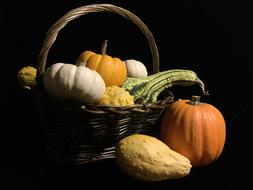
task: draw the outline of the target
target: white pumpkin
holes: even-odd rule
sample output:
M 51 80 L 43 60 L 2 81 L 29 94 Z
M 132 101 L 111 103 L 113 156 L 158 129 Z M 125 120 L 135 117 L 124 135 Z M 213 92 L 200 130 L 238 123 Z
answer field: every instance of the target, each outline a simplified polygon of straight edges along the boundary
M 68 99 L 80 101 L 86 103 L 97 103 L 101 98 L 105 92 L 105 84 L 101 76 L 95 71 L 83 66 L 78 66 L 70 64 L 60 63 L 56 63 L 49 67 L 46 71 L 43 77 L 43 82 L 46 90 L 49 95 L 55 98 L 64 99 Z
M 130 60 L 125 60 L 126 67 L 127 69 L 128 77 L 134 77 L 136 78 L 147 77 L 148 73 L 146 68 L 144 64 L 142 62 L 132 59 L 128 59 Z

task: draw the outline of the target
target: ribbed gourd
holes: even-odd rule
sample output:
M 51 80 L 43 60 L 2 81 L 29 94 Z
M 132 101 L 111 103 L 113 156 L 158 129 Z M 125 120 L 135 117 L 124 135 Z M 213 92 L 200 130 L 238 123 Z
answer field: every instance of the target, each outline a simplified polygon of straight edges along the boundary
M 196 73 L 195 72 L 191 70 L 177 69 L 172 69 L 174 70 L 169 70 L 150 75 L 146 77 L 138 78 L 128 77 L 124 82 L 122 86 L 125 90 L 129 91 L 130 95 L 132 95 L 134 98 L 135 103 L 143 104 L 157 101 L 159 94 L 166 89 L 171 87 L 175 85 L 190 86 L 194 84 L 198 84 L 202 90 L 203 94 L 208 95 L 208 93 L 205 89 L 204 83 L 198 78 Z
M 160 138 L 166 144 L 172 149 L 187 157 L 191 162 L 192 166 L 205 166 L 209 164 L 218 159 L 222 152 L 224 147 L 226 136 L 226 127 L 225 120 L 221 112 L 217 108 L 210 104 L 206 103 L 200 102 L 200 96 L 192 96 L 192 100 L 178 100 L 174 102 L 168 107 L 163 116 L 161 121 Z
M 116 57 L 112 57 L 106 54 L 107 45 L 107 41 L 106 39 L 102 45 L 101 52 L 101 54 L 97 54 L 91 51 L 84 51 L 79 57 L 76 62 L 76 65 L 80 65 L 85 66 L 93 70 L 94 70 L 100 74 L 104 81 L 106 86 L 121 86 L 127 76 L 127 72 L 125 64 L 125 62 L 121 61 L 122 60 Z
M 101 76 L 96 72 L 86 67 L 82 66 L 77 66 L 72 64 L 62 63 L 56 63 L 49 67 L 43 76 L 43 83 L 47 92 L 51 97 L 63 100 L 72 100 L 79 101 L 85 103 L 96 103 L 100 100 L 103 95 L 105 91 L 105 85 L 103 80 Z

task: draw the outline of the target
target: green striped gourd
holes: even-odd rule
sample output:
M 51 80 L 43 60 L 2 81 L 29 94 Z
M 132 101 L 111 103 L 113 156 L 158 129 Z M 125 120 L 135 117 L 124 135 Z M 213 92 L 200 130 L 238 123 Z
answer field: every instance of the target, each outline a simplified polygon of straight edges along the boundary
M 128 77 L 123 84 L 122 87 L 130 93 L 134 98 L 135 103 L 139 103 L 141 104 L 158 101 L 157 100 L 158 96 L 162 91 L 175 85 L 190 86 L 194 84 L 198 84 L 202 90 L 202 92 L 206 95 L 209 93 L 205 91 L 205 87 L 203 82 L 198 78 L 196 73 L 190 70 L 178 69 L 172 69 L 174 70 L 169 70 L 150 75 L 146 77 L 142 78 L 134 78 Z

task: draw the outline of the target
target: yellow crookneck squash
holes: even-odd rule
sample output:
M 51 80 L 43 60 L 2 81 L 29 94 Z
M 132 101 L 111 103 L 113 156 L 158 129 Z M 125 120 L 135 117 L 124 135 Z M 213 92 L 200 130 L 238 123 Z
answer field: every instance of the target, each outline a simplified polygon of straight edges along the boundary
M 106 55 L 107 41 L 106 39 L 102 45 L 101 54 L 97 54 L 91 51 L 85 51 L 81 54 L 76 62 L 76 65 L 82 65 L 87 67 L 98 72 L 100 74 L 104 81 L 106 86 L 121 86 L 127 76 L 127 72 L 125 63 L 118 58 L 109 56 L 110 55 Z

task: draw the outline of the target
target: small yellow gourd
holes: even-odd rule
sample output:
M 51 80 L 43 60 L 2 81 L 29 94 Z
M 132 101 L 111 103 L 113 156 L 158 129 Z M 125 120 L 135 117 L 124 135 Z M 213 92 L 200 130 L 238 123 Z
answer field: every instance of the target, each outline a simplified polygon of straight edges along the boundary
M 21 87 L 21 88 L 25 89 L 30 90 L 34 88 L 35 88 L 36 84 L 36 76 L 37 70 L 33 67 L 29 66 L 25 66 L 27 67 L 23 67 L 20 71 L 19 69 L 17 76 L 19 83 Z
M 109 87 L 106 87 L 106 90 L 99 103 L 100 105 L 105 104 L 105 105 L 122 106 L 133 105 L 134 103 L 133 95 L 132 97 L 129 93 L 129 92 L 122 88 L 117 86 L 113 86 Z

